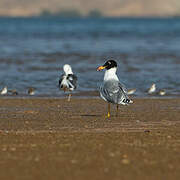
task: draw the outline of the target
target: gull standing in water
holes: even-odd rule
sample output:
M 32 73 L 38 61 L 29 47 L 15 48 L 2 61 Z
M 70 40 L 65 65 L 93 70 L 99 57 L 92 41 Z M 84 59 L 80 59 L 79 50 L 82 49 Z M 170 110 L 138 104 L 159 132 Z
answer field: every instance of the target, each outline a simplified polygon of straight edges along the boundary
M 77 76 L 73 74 L 71 66 L 67 64 L 66 64 L 63 66 L 64 74 L 61 75 L 59 81 L 59 88 L 65 92 L 68 91 L 72 91 L 76 89 L 77 85 Z M 70 101 L 71 96 L 71 92 L 70 94 L 69 92 L 68 101 Z
M 116 74 L 117 69 L 117 65 L 116 61 L 112 60 L 108 60 L 104 65 L 97 68 L 97 72 L 98 71 L 105 69 L 106 69 L 104 76 L 104 80 L 103 84 L 100 88 L 100 94 L 101 98 L 108 102 L 108 112 L 107 116 L 109 119 L 110 115 L 110 103 L 116 104 L 117 106 L 116 117 L 118 114 L 118 110 L 119 104 L 126 105 L 127 105 L 134 102 L 132 101 L 128 98 L 127 93 L 124 87 L 120 82 L 117 75 Z

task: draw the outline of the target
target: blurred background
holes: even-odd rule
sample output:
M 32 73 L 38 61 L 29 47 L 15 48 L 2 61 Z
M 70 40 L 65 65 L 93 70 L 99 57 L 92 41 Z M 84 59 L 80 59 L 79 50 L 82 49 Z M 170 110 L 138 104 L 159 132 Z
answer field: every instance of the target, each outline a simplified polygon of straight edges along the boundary
M 156 84 L 158 90 L 165 89 L 169 97 L 179 96 L 180 88 L 180 0 L 153 0 L 149 1 L 145 0 L 84 0 L 50 0 L 19 0 L 0 0 L 0 89 L 6 86 L 10 89 L 15 89 L 21 94 L 26 95 L 28 87 L 36 87 L 36 96 L 52 96 L 56 97 L 62 94 L 57 88 L 59 76 L 62 72 L 62 66 L 66 63 L 70 64 L 77 75 L 79 79 L 77 92 L 88 94 L 91 92 L 96 92 L 103 78 L 104 73 L 96 72 L 97 66 L 102 65 L 107 59 L 112 58 L 118 62 L 118 74 L 120 79 L 127 88 L 137 88 L 136 95 L 140 97 L 148 96 L 146 92 L 153 82 Z

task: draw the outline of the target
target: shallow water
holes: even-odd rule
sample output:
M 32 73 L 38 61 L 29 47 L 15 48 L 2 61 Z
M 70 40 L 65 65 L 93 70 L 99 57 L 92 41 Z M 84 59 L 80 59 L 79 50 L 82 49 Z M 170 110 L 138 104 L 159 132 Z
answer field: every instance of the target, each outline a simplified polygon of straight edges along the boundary
M 77 92 L 83 92 L 96 91 L 103 78 L 103 72 L 96 72 L 97 66 L 101 65 L 109 58 L 113 58 L 117 60 L 118 64 L 118 74 L 122 82 L 128 88 L 137 88 L 136 96 L 147 96 L 146 90 L 152 83 L 156 83 L 158 89 L 166 89 L 168 96 L 179 96 L 180 88 L 180 19 L 127 19 L 108 18 L 100 19 L 71 19 L 49 18 L 0 18 L 0 88 L 7 85 L 9 89 L 17 89 L 19 93 L 25 95 L 28 87 L 35 87 L 38 96 L 42 95 L 53 96 L 58 96 L 64 94 L 57 89 L 59 75 L 62 73 L 62 68 L 63 64 L 68 63 L 72 65 L 74 71 L 77 75 L 79 80 Z

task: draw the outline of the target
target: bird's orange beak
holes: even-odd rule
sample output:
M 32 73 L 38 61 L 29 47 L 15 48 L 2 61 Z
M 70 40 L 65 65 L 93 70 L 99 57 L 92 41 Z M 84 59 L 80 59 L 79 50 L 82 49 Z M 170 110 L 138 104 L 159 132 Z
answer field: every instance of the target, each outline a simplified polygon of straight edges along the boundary
M 97 69 L 97 71 L 100 71 L 106 68 L 106 66 L 99 66 Z

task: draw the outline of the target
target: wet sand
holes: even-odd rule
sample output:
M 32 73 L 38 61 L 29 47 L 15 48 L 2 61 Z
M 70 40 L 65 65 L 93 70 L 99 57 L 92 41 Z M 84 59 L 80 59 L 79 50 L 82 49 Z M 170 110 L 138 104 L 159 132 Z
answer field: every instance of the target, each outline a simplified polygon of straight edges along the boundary
M 84 180 L 96 180 L 143 179 L 180 179 L 180 99 L 133 99 L 134 104 L 127 106 L 121 106 L 119 112 L 119 116 L 115 117 L 115 107 L 112 108 L 112 117 L 109 119 L 105 118 L 107 108 L 107 104 L 103 101 L 99 99 L 84 99 L 78 98 L 74 99 L 69 103 L 67 99 L 39 98 L 21 99 L 15 98 L 1 98 L 0 101 L 0 164 L 0 179 L 6 180 L 10 179 L 17 180 L 25 179 L 32 180 L 36 179 L 41 180 L 51 179 Z

